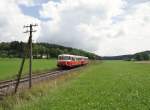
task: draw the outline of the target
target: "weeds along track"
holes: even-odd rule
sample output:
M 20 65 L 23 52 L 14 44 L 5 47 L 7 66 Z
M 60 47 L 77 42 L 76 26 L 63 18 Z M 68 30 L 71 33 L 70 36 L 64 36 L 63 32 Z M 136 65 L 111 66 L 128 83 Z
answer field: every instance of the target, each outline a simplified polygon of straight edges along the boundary
M 51 72 L 47 72 L 43 73 L 35 74 L 32 75 L 32 81 L 33 85 L 38 82 L 47 80 L 52 79 L 54 79 L 61 75 L 77 70 L 78 70 L 83 67 L 77 67 L 79 68 L 75 68 L 68 70 L 60 70 L 62 69 L 58 70 L 60 69 Z M 10 79 L 12 80 L 8 80 L 0 81 L 0 95 L 3 96 L 10 94 L 13 92 L 14 92 L 15 87 L 17 82 L 17 79 Z M 28 86 L 29 80 L 29 76 L 26 76 L 20 79 L 19 88 L 24 89 L 22 88 L 27 88 Z

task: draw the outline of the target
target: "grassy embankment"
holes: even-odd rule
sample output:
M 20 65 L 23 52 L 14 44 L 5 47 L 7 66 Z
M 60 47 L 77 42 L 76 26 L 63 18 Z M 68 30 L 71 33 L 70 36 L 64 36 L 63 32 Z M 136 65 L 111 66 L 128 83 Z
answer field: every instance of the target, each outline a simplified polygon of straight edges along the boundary
M 2 59 L 4 58 L 0 58 L 0 80 L 8 79 L 13 78 L 15 78 L 17 73 L 18 73 L 19 67 L 20 67 L 21 59 L 17 59 L 16 57 L 16 59 L 12 58 L 13 59 L 6 58 Z M 33 60 L 33 71 L 34 73 L 44 71 L 46 71 L 56 68 L 56 60 L 54 59 L 48 59 L 50 60 L 44 59 L 35 59 L 37 60 Z M 29 69 L 28 71 L 29 66 L 28 68 L 28 62 L 30 61 L 26 60 L 23 72 L 24 74 L 28 73 Z
M 70 80 L 66 80 L 66 78 L 61 78 L 64 80 L 57 80 L 53 82 L 39 85 L 30 91 L 22 93 L 19 95 L 7 98 L 3 103 L 3 108 L 10 108 L 16 110 L 146 110 L 150 109 L 150 64 L 138 64 L 133 62 L 117 61 L 108 61 L 101 63 L 96 63 L 89 66 L 85 69 L 73 73 L 77 75 Z

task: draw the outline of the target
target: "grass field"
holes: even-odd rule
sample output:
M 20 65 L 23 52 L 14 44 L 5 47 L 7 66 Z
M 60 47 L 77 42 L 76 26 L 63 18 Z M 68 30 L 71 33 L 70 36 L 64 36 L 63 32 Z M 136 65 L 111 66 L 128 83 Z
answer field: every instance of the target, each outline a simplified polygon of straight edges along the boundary
M 10 100 L 14 103 L 9 103 L 10 101 L 3 103 L 3 110 L 5 106 L 15 110 L 149 110 L 150 108 L 150 64 L 140 64 L 132 62 L 120 61 L 104 61 L 106 62 L 101 62 L 93 64 L 89 66 L 85 69 L 74 73 L 78 75 L 70 80 L 66 80 L 62 83 L 57 84 L 53 87 L 49 87 L 47 82 L 47 85 L 40 86 L 40 89 L 37 89 L 38 87 L 34 90 L 29 92 L 25 92 L 25 93 Z
M 13 78 L 15 78 L 17 73 L 18 73 L 19 67 L 20 67 L 21 59 L 17 59 L 11 58 L 13 59 L 6 58 L 2 59 L 1 57 L 0 59 L 0 80 L 8 79 Z M 44 71 L 56 68 L 56 60 L 54 59 L 46 60 L 48 59 L 35 59 L 37 60 L 33 60 L 33 72 L 37 73 L 36 72 Z M 24 74 L 28 73 L 29 69 L 28 71 L 29 66 L 28 68 L 28 62 L 30 61 L 26 60 L 23 72 Z

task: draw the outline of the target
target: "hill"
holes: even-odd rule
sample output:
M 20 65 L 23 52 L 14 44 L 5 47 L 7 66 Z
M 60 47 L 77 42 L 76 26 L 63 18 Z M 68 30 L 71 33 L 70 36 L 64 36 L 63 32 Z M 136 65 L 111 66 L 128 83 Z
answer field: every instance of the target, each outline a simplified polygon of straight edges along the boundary
M 141 52 L 134 54 L 134 57 L 133 58 L 138 61 L 146 60 L 150 60 L 150 51 L 143 51 L 145 52 Z
M 93 53 L 88 52 L 80 49 L 70 48 L 72 47 L 67 47 L 59 45 L 46 43 L 34 43 L 33 46 L 33 57 L 36 58 L 48 58 L 46 59 L 51 58 L 58 58 L 56 57 L 60 54 L 71 54 L 85 56 L 89 57 L 91 59 L 101 59 L 101 57 Z M 4 42 L 0 43 L 0 57 L 19 58 L 21 58 L 24 52 L 24 47 L 28 45 L 27 44 L 23 42 L 14 41 L 12 42 Z
M 146 60 L 150 60 L 150 51 L 142 51 L 144 52 L 140 52 L 133 54 L 126 55 L 116 56 L 105 56 L 101 58 L 104 60 L 134 60 L 141 61 Z
M 132 55 L 123 55 L 119 56 L 105 56 L 101 58 L 104 60 L 127 60 L 132 58 L 134 56 Z

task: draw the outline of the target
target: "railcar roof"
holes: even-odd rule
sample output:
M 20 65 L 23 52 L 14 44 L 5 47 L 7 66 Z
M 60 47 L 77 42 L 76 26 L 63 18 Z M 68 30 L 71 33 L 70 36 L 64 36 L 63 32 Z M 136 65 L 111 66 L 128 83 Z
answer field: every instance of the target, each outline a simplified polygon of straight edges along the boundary
M 87 57 L 81 56 L 68 54 L 62 54 L 58 56 L 69 56 L 79 58 L 89 58 Z
M 76 55 L 64 54 L 62 54 L 60 55 L 58 56 L 74 56 Z

